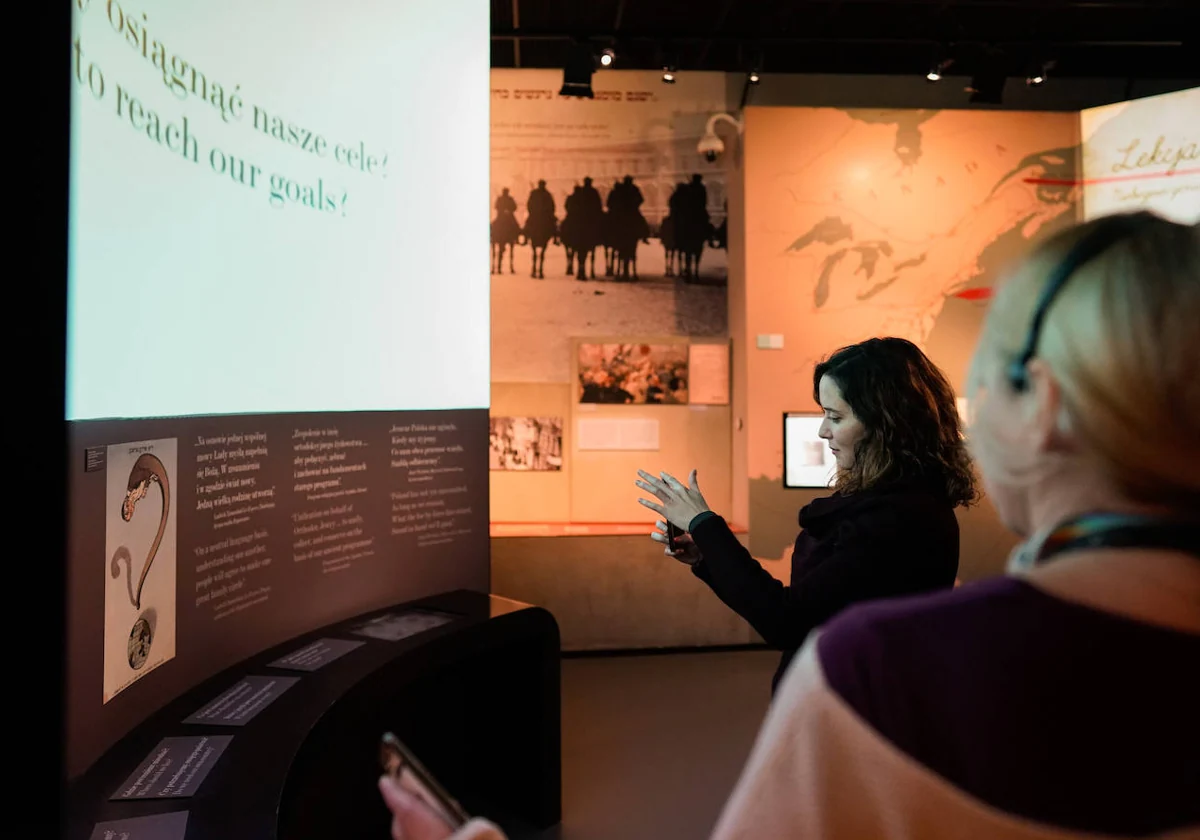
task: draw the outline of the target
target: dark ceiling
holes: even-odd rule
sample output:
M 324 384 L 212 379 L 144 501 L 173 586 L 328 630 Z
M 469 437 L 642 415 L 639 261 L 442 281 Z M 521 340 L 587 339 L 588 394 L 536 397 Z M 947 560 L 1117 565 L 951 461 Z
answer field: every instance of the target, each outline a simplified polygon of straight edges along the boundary
M 611 45 L 617 53 L 616 69 L 658 69 L 672 63 L 680 70 L 748 71 L 757 67 L 766 73 L 832 73 L 925 74 L 941 49 L 957 61 L 951 72 L 975 72 L 977 64 L 1000 64 L 1010 76 L 1025 75 L 1032 64 L 1053 61 L 1055 76 L 1184 79 L 1200 76 L 1200 0 L 491 0 L 493 67 L 562 67 L 573 37 L 588 39 L 598 50 Z

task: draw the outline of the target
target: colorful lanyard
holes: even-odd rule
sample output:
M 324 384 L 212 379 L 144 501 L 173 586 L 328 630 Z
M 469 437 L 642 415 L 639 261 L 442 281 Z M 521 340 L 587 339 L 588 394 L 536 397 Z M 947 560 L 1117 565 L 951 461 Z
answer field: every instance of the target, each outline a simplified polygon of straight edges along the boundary
M 1038 548 L 1033 562 L 1038 565 L 1066 552 L 1091 548 L 1145 548 L 1178 550 L 1200 558 L 1200 521 L 1176 520 L 1147 516 L 1107 513 L 1092 513 L 1082 515 L 1059 525 L 1048 535 Z

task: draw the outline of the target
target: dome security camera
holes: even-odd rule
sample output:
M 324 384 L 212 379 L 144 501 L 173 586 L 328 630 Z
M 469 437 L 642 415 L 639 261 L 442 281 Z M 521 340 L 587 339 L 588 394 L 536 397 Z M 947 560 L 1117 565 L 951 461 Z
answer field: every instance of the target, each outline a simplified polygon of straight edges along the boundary
M 711 116 L 707 123 L 705 131 L 697 146 L 697 152 L 704 157 L 707 162 L 715 163 L 725 151 L 725 142 L 716 134 L 716 125 L 721 122 L 729 122 L 740 137 L 744 130 L 744 123 L 740 120 L 727 113 L 719 113 Z
M 698 143 L 697 150 L 709 163 L 715 163 L 725 150 L 725 144 L 715 133 L 709 132 L 704 135 Z

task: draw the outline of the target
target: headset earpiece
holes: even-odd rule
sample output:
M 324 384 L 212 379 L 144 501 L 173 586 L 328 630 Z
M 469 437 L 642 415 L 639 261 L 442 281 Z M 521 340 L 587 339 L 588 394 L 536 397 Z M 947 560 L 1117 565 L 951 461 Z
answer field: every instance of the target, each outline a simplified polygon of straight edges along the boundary
M 1026 366 L 1017 360 L 1010 363 L 1008 370 L 1008 377 L 1010 385 L 1016 392 L 1023 392 L 1027 390 L 1029 386 L 1028 371 Z

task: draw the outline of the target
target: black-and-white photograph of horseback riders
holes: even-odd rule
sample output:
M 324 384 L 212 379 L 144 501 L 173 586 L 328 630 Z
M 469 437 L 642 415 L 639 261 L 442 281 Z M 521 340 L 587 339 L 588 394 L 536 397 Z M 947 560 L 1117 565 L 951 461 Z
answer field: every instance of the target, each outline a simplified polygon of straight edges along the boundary
M 689 74 L 673 86 L 664 85 L 657 73 L 602 71 L 593 78 L 596 100 L 557 97 L 562 73 L 538 70 L 494 70 L 492 75 L 491 252 L 493 316 L 492 381 L 517 382 L 570 381 L 568 348 L 571 337 L 586 335 L 718 336 L 727 333 L 727 243 L 725 170 L 696 152 L 709 115 L 724 110 L 725 85 L 719 74 Z
M 516 252 L 526 249 L 529 277 L 546 280 L 546 253 L 552 248 L 561 248 L 565 269 L 551 259 L 552 269 L 563 268 L 562 276 L 580 281 L 639 282 L 638 255 L 641 247 L 644 272 L 648 268 L 647 279 L 673 279 L 683 283 L 701 282 L 701 263 L 706 249 L 726 251 L 726 226 L 723 206 L 719 226 L 714 224 L 703 174 L 694 173 L 688 181 L 677 183 L 670 190 L 665 215 L 658 212 L 653 229 L 642 209 L 647 200 L 634 176 L 628 174 L 605 189 L 603 196 L 590 176 L 584 176 L 558 204 L 545 179 L 539 179 L 521 208 L 507 186 L 495 200 L 492 227 L 492 275 L 516 274 Z M 654 248 L 662 250 L 658 260 L 654 259 Z M 523 223 L 518 221 L 518 213 L 522 211 Z
M 561 471 L 563 463 L 563 438 L 564 420 L 560 417 L 490 417 L 490 428 L 489 468 L 493 471 Z
M 580 403 L 682 405 L 688 403 L 688 345 L 684 344 L 579 344 L 578 372 Z

